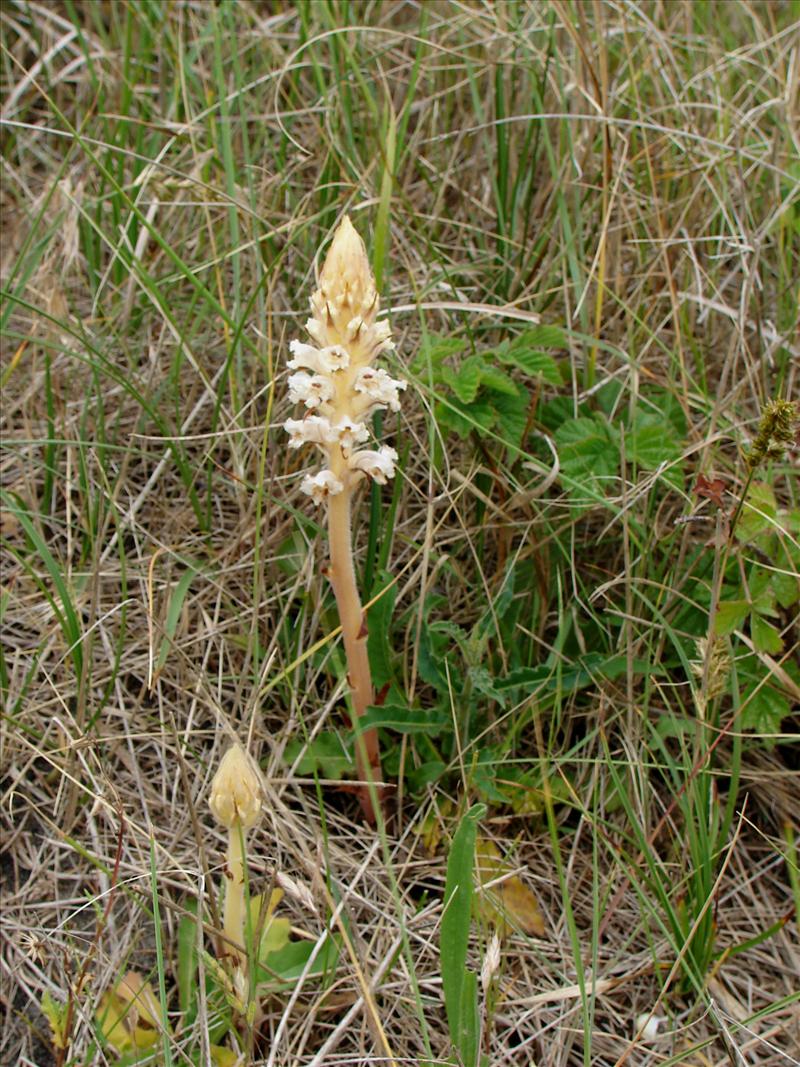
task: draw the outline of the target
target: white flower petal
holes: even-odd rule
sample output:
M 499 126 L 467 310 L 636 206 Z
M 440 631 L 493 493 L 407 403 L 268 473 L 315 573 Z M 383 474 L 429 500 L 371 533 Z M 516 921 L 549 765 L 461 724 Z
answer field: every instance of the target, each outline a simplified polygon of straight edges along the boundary
M 290 342 L 289 348 L 294 358 L 288 361 L 289 368 L 294 369 L 299 369 L 304 368 L 316 372 L 321 371 L 320 360 L 320 350 L 313 346 L 295 339 Z
M 290 351 L 294 357 L 288 361 L 288 367 L 293 370 L 306 369 L 318 374 L 328 376 L 339 370 L 347 368 L 350 362 L 350 355 L 341 345 L 335 345 L 319 348 L 306 344 L 295 339 L 290 342 Z
M 328 419 L 322 416 L 311 415 L 301 420 L 289 419 L 284 424 L 284 428 L 290 435 L 289 448 L 299 448 L 306 443 L 314 443 L 322 446 L 334 443 L 338 439 Z
M 355 392 L 365 394 L 372 401 L 374 406 L 388 407 L 393 411 L 400 411 L 399 391 L 407 389 L 407 382 L 401 379 L 394 379 L 382 368 L 364 367 L 357 373 L 353 388 Z
M 314 475 L 306 475 L 300 487 L 302 492 L 310 496 L 317 505 L 321 504 L 331 495 L 335 495 L 342 492 L 344 488 L 343 483 L 332 474 L 331 470 L 325 469 Z
M 308 333 L 315 342 L 324 347 L 328 339 L 328 332 L 324 322 L 311 316 L 306 322 L 305 326 Z
M 332 428 L 345 455 L 356 445 L 369 439 L 369 431 L 363 422 L 358 422 L 346 417 L 337 422 Z
M 352 470 L 362 472 L 369 476 L 377 483 L 382 485 L 386 483 L 388 479 L 394 476 L 396 463 L 398 456 L 396 451 L 388 446 L 383 446 L 377 451 L 360 451 L 348 456 L 348 465 Z
M 289 398 L 292 403 L 303 402 L 307 408 L 312 409 L 319 407 L 321 403 L 329 401 L 335 395 L 333 386 L 328 377 L 320 375 L 309 376 L 306 372 L 301 371 L 291 375 L 288 380 L 289 390 Z

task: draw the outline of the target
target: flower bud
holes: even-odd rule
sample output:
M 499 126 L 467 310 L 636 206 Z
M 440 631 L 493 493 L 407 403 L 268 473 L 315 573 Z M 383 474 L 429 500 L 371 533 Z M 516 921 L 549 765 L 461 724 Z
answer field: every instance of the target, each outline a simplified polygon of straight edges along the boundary
M 356 318 L 371 316 L 377 306 L 377 294 L 364 243 L 346 215 L 336 231 L 321 272 L 318 293 L 323 299 L 315 302 L 315 310 L 325 310 L 333 319 L 338 330 L 350 340 L 357 330 Z
M 214 816 L 221 824 L 230 829 L 238 822 L 244 830 L 251 827 L 258 821 L 263 801 L 263 787 L 260 772 L 254 762 L 238 742 L 232 745 L 225 754 L 212 781 L 209 805 Z

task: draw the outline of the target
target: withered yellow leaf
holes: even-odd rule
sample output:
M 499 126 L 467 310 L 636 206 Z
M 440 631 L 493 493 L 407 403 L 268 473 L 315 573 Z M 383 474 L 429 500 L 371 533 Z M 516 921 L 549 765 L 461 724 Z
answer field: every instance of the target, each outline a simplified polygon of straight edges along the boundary
M 159 1038 L 159 1004 L 150 984 L 138 972 L 128 971 L 112 990 L 107 991 L 101 999 L 97 1011 L 97 1018 L 105 1039 L 121 1053 L 144 1050 L 153 1046 Z
M 514 872 L 514 867 L 505 860 L 495 844 L 489 839 L 479 836 L 476 845 L 476 867 L 481 888 L 475 897 L 475 911 L 503 937 L 511 931 L 519 931 L 529 935 L 543 936 L 545 929 L 544 921 L 536 899 L 532 892 Z

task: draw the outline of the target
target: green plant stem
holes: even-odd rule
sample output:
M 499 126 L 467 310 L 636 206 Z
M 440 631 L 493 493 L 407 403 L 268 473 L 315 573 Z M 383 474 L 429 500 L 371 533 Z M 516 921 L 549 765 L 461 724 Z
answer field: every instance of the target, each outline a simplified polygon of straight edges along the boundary
M 338 607 L 346 655 L 353 711 L 353 727 L 374 701 L 367 645 L 367 627 L 357 588 L 352 553 L 351 524 L 351 510 L 352 488 L 346 484 L 344 491 L 330 497 L 328 504 L 330 563 L 329 575 Z M 373 825 L 376 820 L 375 809 L 369 783 L 381 782 L 382 776 L 377 730 L 373 729 L 356 736 L 356 758 L 357 772 L 362 784 L 359 789 L 359 799 L 366 818 Z M 347 478 L 347 471 L 337 472 L 337 476 Z

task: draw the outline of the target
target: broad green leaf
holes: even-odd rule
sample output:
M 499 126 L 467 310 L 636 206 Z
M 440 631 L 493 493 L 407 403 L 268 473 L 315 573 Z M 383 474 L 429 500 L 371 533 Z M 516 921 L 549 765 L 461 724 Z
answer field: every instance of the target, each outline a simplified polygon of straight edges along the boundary
M 721 601 L 718 606 L 717 612 L 714 622 L 715 633 L 719 636 L 726 636 L 741 627 L 752 609 L 749 600 L 739 600 Z
M 777 629 L 770 624 L 760 615 L 754 612 L 751 616 L 751 633 L 753 644 L 757 651 L 773 654 L 779 654 L 783 647 L 783 642 Z
M 582 417 L 565 421 L 554 433 L 561 468 L 562 482 L 570 492 L 580 492 L 581 485 L 601 494 L 605 492 L 610 479 L 617 473 L 619 465 L 619 449 L 613 431 L 601 416 L 590 418 Z M 579 482 L 577 487 L 570 482 Z
M 317 773 L 324 778 L 339 779 L 354 767 L 352 756 L 345 748 L 339 735 L 332 732 L 325 732 L 320 734 L 306 746 L 302 740 L 292 741 L 286 746 L 284 758 L 287 763 L 291 765 L 303 749 L 303 754 L 296 768 L 296 774 L 303 776 L 310 776 Z
M 287 987 L 299 977 L 316 947 L 316 939 L 291 940 L 282 948 L 270 954 L 269 958 L 259 969 L 259 985 L 260 989 L 279 990 Z M 313 976 L 317 976 L 334 973 L 340 952 L 336 939 L 328 936 L 313 961 L 309 974 Z
M 462 362 L 458 369 L 454 372 L 448 368 L 443 368 L 442 380 L 453 390 L 460 401 L 465 404 L 472 404 L 476 398 L 480 387 L 484 363 L 483 359 L 477 355 L 472 355 Z
M 790 714 L 791 709 L 788 699 L 772 686 L 767 684 L 753 686 L 742 698 L 741 728 L 755 731 L 767 740 L 773 735 L 780 733 L 782 720 Z
M 237 1067 L 242 1061 L 241 1055 L 230 1049 L 217 1045 L 210 1045 L 209 1049 L 212 1063 L 216 1067 Z
M 568 346 L 566 334 L 562 327 L 550 324 L 540 324 L 525 331 L 515 339 L 513 343 L 515 347 L 525 345 L 533 347 L 566 349 Z
M 535 691 L 549 692 L 558 689 L 564 695 L 596 684 L 601 679 L 612 680 L 625 674 L 629 666 L 626 655 L 605 655 L 601 653 L 589 653 L 581 657 L 579 663 L 563 663 L 559 670 L 553 664 L 527 668 L 520 668 L 511 672 L 504 678 L 496 678 L 494 684 L 500 690 L 520 688 L 529 694 Z M 638 675 L 662 674 L 666 668 L 636 658 L 633 662 L 633 672 Z
M 378 576 L 382 588 L 376 601 L 368 610 L 368 653 L 374 687 L 378 690 L 393 678 L 392 664 L 394 655 L 390 639 L 390 628 L 397 592 L 397 586 L 386 573 Z
M 677 459 L 681 452 L 680 445 L 671 425 L 665 418 L 654 413 L 638 412 L 634 418 L 632 427 L 625 435 L 626 462 L 642 469 L 653 470 L 663 463 Z
M 765 483 L 753 482 L 750 487 L 737 524 L 735 533 L 737 538 L 744 542 L 753 540 L 760 534 L 766 531 L 774 529 L 777 518 L 777 505 L 774 493 L 771 487 Z
M 411 791 L 415 793 L 436 782 L 444 775 L 448 767 L 442 760 L 430 760 L 413 769 L 406 768 L 405 775 Z
M 515 391 L 514 395 L 493 393 L 492 398 L 492 403 L 497 416 L 499 436 L 518 449 L 521 445 L 528 423 L 530 399 L 523 391 Z
M 447 357 L 457 354 L 465 348 L 467 343 L 465 339 L 429 335 L 421 342 L 419 351 L 412 364 L 412 369 L 423 375 L 427 370 L 429 360 L 435 371 Z
M 465 970 L 461 990 L 458 1031 L 455 1035 L 451 1030 L 451 1037 L 459 1055 L 460 1063 L 467 1067 L 477 1067 L 479 1053 L 480 1031 L 480 1022 L 477 975 L 473 971 Z
M 498 368 L 488 365 L 484 363 L 481 373 L 481 387 L 505 395 L 515 397 L 519 395 L 519 389 L 511 377 Z
M 778 604 L 785 609 L 793 606 L 800 601 L 800 579 L 797 575 L 781 572 L 772 572 L 772 586 Z
M 388 705 L 368 707 L 366 714 L 358 720 L 356 732 L 360 733 L 373 728 L 386 728 L 402 734 L 427 734 L 431 736 L 437 736 L 451 724 L 451 719 L 440 711 L 414 708 L 395 704 Z
M 480 665 L 470 666 L 467 672 L 467 678 L 474 690 L 505 707 L 508 694 L 495 686 L 495 680 L 486 667 Z
M 440 965 L 447 1020 L 451 1038 L 457 1046 L 462 1036 L 463 1003 L 473 892 L 472 882 L 478 821 L 487 813 L 484 805 L 474 805 L 462 818 L 453 838 L 448 858 L 443 911 L 440 933 Z
M 542 378 L 550 384 L 557 386 L 562 384 L 561 378 L 556 361 L 549 354 L 518 344 L 508 348 L 497 350 L 497 356 L 504 364 L 515 367 L 529 377 Z
M 436 422 L 445 437 L 448 429 L 457 434 L 462 440 L 467 438 L 475 427 L 473 421 L 466 417 L 451 404 L 437 401 L 434 407 L 434 415 Z

